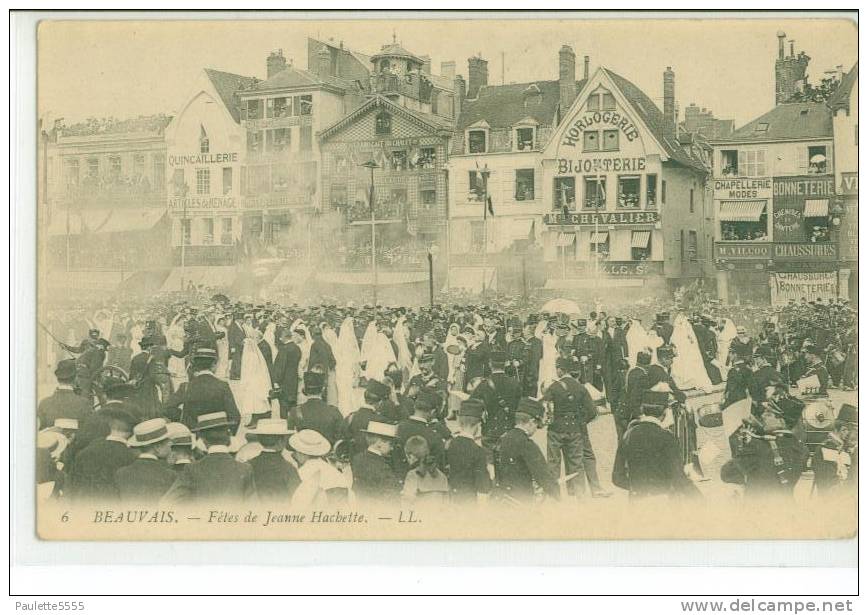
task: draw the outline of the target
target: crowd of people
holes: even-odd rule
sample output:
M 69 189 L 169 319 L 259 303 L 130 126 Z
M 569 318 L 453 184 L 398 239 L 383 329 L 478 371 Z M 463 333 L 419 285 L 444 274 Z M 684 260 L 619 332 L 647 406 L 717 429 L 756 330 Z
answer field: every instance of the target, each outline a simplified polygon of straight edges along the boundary
M 697 450 L 697 429 L 725 427 L 731 450 L 718 478 L 742 486 L 744 494 L 790 494 L 806 468 L 812 470 L 818 493 L 838 492 L 853 484 L 857 461 L 857 411 L 850 403 L 836 409 L 824 401 L 830 388 L 856 388 L 856 312 L 844 301 L 801 301 L 770 313 L 756 332 L 735 324 L 725 306 L 671 304 L 646 323 L 626 309 L 610 314 L 597 305 L 585 315 L 479 303 L 416 308 L 327 304 L 311 306 L 242 302 L 218 296 L 158 297 L 145 304 L 114 303 L 55 310 L 43 328 L 59 359 L 53 362 L 57 389 L 38 403 L 39 496 L 81 502 L 134 502 L 176 506 L 221 501 L 256 501 L 288 506 L 499 504 L 520 507 L 542 500 L 612 496 L 599 477 L 589 424 L 606 410 L 613 415 L 617 441 L 611 482 L 634 498 L 701 496 L 696 484 L 704 472 Z M 723 398 L 711 411 L 691 409 L 688 396 L 720 392 Z M 545 452 L 538 444 L 540 428 L 545 428 Z

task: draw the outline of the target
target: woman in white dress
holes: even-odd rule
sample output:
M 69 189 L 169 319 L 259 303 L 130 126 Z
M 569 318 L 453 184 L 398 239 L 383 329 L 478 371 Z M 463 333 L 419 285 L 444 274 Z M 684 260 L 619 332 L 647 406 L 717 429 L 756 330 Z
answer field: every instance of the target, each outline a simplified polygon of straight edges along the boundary
M 673 323 L 673 331 L 670 342 L 676 347 L 676 355 L 672 364 L 671 373 L 676 385 L 682 390 L 693 389 L 699 389 L 705 391 L 711 391 L 712 385 L 704 364 L 701 352 L 692 326 L 685 315 L 678 313 Z
M 323 322 L 319 325 L 322 332 L 323 340 L 327 343 L 335 357 L 335 362 L 337 362 L 338 341 L 338 337 L 333 328 L 327 322 Z M 328 370 L 326 386 L 326 399 L 330 405 L 337 405 L 338 395 L 336 377 L 336 368 Z
M 360 351 L 355 331 L 353 318 L 348 316 L 343 320 L 339 331 L 337 348 L 335 352 L 336 364 L 335 372 L 338 397 L 338 408 L 345 417 L 358 409 L 355 387 L 359 374 Z
M 224 380 L 228 380 L 228 375 L 230 363 L 229 358 L 229 353 L 228 330 L 226 318 L 221 316 L 217 321 L 214 328 L 219 338 L 216 343 L 218 357 L 214 372 L 216 377 Z M 224 335 L 219 336 L 220 332 Z
M 402 373 L 404 382 L 407 382 L 413 366 L 413 355 L 410 350 L 409 341 L 409 333 L 404 314 L 397 319 L 394 330 L 393 339 L 398 349 L 397 364 Z
M 542 341 L 543 350 L 539 368 L 538 387 L 538 397 L 542 397 L 542 391 L 548 387 L 557 377 L 555 366 L 558 355 L 558 351 L 556 347 L 557 337 L 554 333 L 545 331 L 549 322 L 543 320 L 537 324 L 534 335 Z
M 252 415 L 270 407 L 268 396 L 272 384 L 267 364 L 259 348 L 258 344 L 262 337 L 260 331 L 246 322 L 243 327 L 245 334 L 243 349 L 240 381 L 236 398 L 242 425 L 246 425 Z
M 182 351 L 184 347 L 184 319 L 179 315 L 173 319 L 172 323 L 168 326 L 166 331 L 167 345 L 169 349 L 178 352 Z M 181 383 L 187 381 L 186 363 L 184 358 L 170 355 L 167 364 L 173 386 L 173 390 L 177 391 Z

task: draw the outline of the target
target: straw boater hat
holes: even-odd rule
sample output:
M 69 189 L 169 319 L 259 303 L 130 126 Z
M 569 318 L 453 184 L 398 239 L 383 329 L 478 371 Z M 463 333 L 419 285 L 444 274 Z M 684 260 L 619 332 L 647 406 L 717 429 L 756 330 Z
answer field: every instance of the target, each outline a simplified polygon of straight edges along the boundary
M 67 418 L 56 418 L 53 425 L 54 429 L 71 430 L 79 430 L 79 422 L 77 419 Z
M 274 435 L 276 436 L 287 435 L 294 433 L 288 429 L 286 421 L 282 419 L 269 419 L 260 419 L 255 428 L 249 430 L 247 433 L 259 436 L 264 435 Z
M 171 445 L 171 446 L 176 447 L 184 446 L 187 447 L 192 447 L 192 433 L 188 427 L 182 423 L 173 422 L 167 424 L 167 430 Z
M 361 431 L 367 434 L 392 439 L 397 438 L 397 426 L 390 424 L 373 421 L 369 421 L 367 428 Z
M 197 424 L 192 430 L 193 432 L 197 432 L 220 427 L 228 427 L 232 425 L 231 421 L 228 418 L 226 412 L 220 411 L 199 415 L 197 418 Z
M 331 450 L 331 446 L 329 442 L 323 435 L 316 431 L 311 429 L 304 429 L 292 435 L 289 439 L 289 447 L 302 454 L 312 457 L 322 457 L 328 454 Z
M 151 445 L 169 439 L 166 420 L 160 418 L 149 419 L 134 426 L 132 436 L 128 441 L 128 446 L 133 447 L 142 447 Z

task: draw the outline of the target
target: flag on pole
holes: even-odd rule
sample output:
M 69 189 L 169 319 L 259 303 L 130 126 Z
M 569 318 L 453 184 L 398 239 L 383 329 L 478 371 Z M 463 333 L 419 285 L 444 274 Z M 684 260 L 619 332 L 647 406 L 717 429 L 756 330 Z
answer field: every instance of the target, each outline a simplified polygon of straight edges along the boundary
M 488 215 L 494 216 L 494 212 L 492 200 L 490 195 L 486 197 L 486 206 Z

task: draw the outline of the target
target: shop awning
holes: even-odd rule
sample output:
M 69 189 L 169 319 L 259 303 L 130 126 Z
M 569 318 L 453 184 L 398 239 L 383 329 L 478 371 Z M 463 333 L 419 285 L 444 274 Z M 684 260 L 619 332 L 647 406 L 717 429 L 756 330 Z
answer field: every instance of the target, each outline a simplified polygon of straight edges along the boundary
M 233 266 L 189 266 L 185 268 L 174 267 L 161 287 L 161 292 L 182 291 L 182 278 L 185 291 L 190 285 L 211 288 L 224 288 L 232 286 L 237 276 L 237 268 Z
M 650 241 L 650 231 L 633 231 L 632 235 L 631 248 L 641 248 L 643 249 L 647 248 Z
M 828 216 L 828 199 L 815 199 L 813 200 L 806 200 L 805 203 L 804 218 L 814 217 L 824 217 Z
M 594 232 L 591 237 L 590 244 L 600 244 L 608 242 L 608 232 Z
M 726 222 L 758 222 L 766 207 L 766 201 L 724 201 L 721 204 L 718 220 Z
M 558 233 L 558 234 L 555 246 L 560 247 L 565 247 L 573 245 L 576 241 L 576 233 Z

